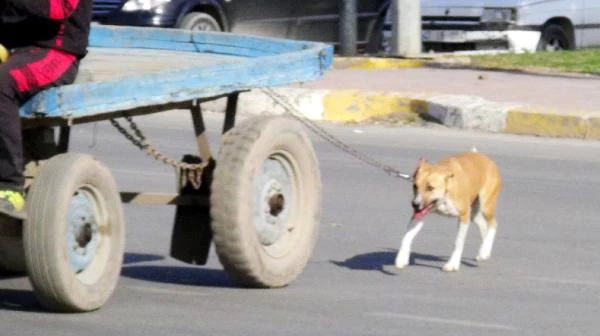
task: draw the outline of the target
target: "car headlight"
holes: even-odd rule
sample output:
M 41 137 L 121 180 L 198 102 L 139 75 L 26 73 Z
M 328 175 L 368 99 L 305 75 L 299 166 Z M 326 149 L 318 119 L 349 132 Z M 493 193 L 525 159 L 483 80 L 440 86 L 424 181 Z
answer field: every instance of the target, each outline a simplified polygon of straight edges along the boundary
M 512 22 L 516 20 L 516 9 L 512 8 L 484 8 L 481 18 L 481 23 L 503 23 Z
M 172 0 L 128 0 L 123 7 L 123 11 L 130 11 L 147 10 L 151 10 L 155 8 L 163 5 L 166 3 L 170 2 Z

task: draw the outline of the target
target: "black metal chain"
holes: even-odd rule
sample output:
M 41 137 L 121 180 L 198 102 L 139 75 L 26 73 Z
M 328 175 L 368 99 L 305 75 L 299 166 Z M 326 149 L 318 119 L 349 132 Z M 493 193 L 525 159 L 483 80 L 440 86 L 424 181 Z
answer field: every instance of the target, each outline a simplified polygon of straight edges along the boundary
M 201 184 L 201 177 L 203 169 L 208 166 L 208 162 L 203 162 L 199 164 L 192 164 L 173 159 L 163 154 L 153 146 L 147 143 L 145 136 L 138 126 L 130 116 L 124 116 L 133 132 L 133 134 L 126 129 L 114 119 L 110 119 L 110 123 L 128 140 L 134 145 L 156 160 L 161 162 L 174 168 L 191 183 L 194 188 L 199 189 Z
M 336 147 L 367 164 L 383 170 L 384 172 L 393 177 L 397 177 L 410 182 L 412 181 L 412 175 L 403 172 L 391 166 L 381 162 L 349 146 L 318 125 L 312 120 L 308 119 L 299 112 L 297 107 L 293 103 L 289 101 L 288 97 L 282 95 L 269 88 L 263 88 L 261 90 L 284 108 L 287 113 L 302 123 L 318 135 Z

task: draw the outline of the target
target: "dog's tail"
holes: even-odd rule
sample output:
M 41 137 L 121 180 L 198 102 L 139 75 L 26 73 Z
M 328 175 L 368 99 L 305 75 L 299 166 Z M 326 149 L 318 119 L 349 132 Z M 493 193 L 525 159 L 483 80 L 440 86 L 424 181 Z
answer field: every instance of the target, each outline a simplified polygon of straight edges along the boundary
M 473 153 L 477 153 L 478 151 L 476 147 L 474 145 L 471 150 Z

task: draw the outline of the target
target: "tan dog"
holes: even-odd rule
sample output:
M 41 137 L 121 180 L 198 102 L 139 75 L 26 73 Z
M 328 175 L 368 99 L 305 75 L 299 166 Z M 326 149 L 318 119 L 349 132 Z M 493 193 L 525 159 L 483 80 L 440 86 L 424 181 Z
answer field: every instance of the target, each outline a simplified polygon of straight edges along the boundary
M 497 199 L 501 188 L 502 181 L 496 164 L 489 158 L 473 151 L 445 159 L 436 164 L 430 164 L 421 159 L 414 175 L 414 197 L 412 203 L 414 212 L 398 253 L 395 262 L 396 267 L 401 269 L 408 265 L 412 241 L 421 229 L 423 225 L 423 218 L 431 211 L 444 215 L 458 218 L 459 227 L 453 252 L 448 262 L 443 266 L 443 270 L 449 272 L 459 270 L 468 227 L 472 220 L 480 227 L 482 242 L 477 260 L 481 262 L 490 258 L 497 227 L 495 215 Z

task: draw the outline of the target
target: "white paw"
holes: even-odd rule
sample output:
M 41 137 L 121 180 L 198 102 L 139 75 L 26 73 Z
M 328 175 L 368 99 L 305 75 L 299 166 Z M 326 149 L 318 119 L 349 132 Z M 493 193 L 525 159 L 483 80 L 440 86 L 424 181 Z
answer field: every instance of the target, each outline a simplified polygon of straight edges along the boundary
M 404 269 L 407 265 L 408 267 L 409 262 L 400 262 L 396 261 L 395 266 L 398 269 Z
M 479 254 L 476 258 L 477 261 L 480 262 L 486 261 L 490 259 L 490 255 L 488 254 Z
M 454 263 L 450 263 L 450 262 L 446 264 L 445 264 L 442 269 L 445 272 L 457 272 L 459 269 L 459 265 Z
M 399 269 L 402 269 L 409 265 L 409 257 L 400 256 L 396 258 L 395 263 L 395 267 Z

